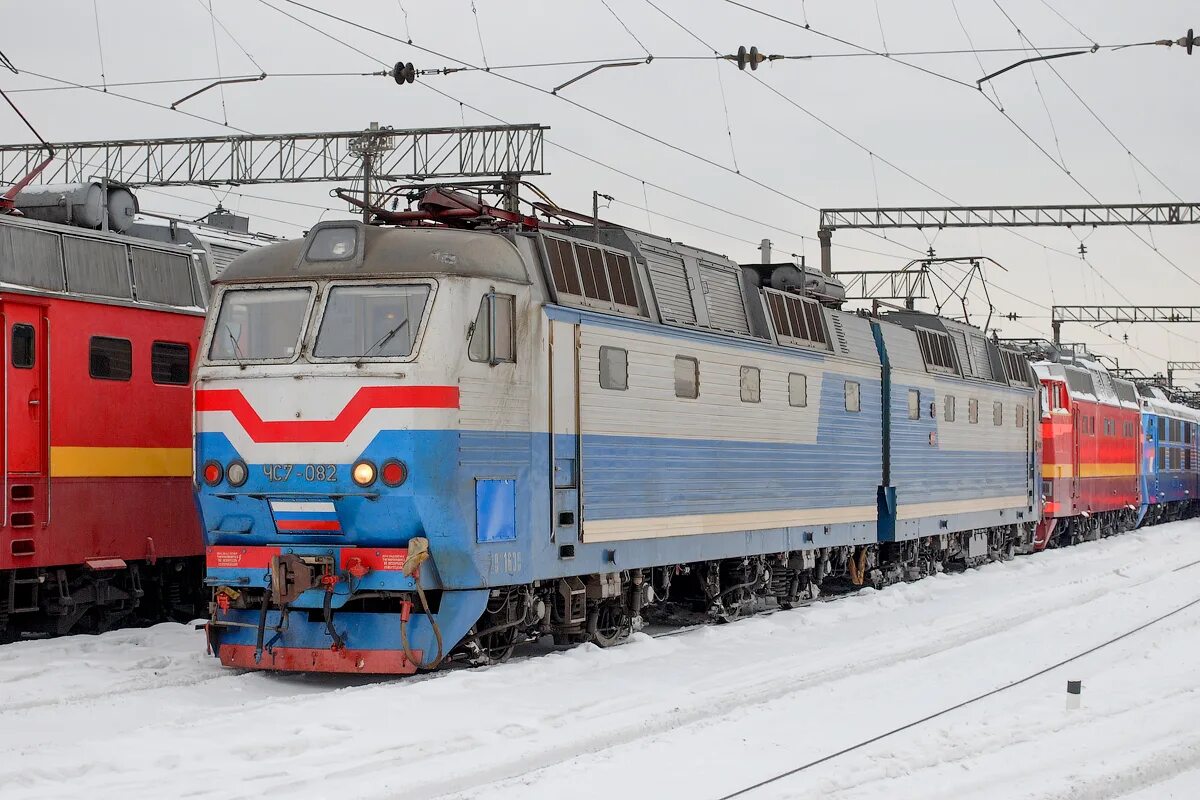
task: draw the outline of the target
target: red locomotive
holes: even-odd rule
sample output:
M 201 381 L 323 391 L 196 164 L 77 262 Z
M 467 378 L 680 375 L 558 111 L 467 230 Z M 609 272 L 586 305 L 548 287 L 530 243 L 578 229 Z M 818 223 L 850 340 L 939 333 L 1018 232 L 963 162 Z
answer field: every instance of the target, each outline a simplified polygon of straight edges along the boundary
M 1141 425 L 1135 385 L 1113 377 L 1097 363 L 1067 356 L 1056 362 L 1044 362 L 1034 365 L 1041 383 L 1042 477 L 1043 514 L 1034 537 L 1037 550 L 1052 544 L 1068 544 L 1129 530 L 1137 525 L 1139 499 L 1138 474 Z
M 201 540 L 191 488 L 190 372 L 203 322 L 208 277 L 188 248 L 60 224 L 0 215 L 0 312 L 2 316 L 3 410 L 0 450 L 3 493 L 0 502 L 0 640 L 17 636 L 103 630 L 119 622 L 193 615 L 201 581 Z

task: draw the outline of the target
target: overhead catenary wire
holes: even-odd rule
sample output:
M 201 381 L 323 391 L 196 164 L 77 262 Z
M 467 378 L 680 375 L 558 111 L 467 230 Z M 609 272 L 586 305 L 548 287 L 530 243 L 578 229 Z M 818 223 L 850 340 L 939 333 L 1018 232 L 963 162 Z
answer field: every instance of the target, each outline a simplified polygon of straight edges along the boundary
M 130 95 L 114 92 L 110 89 L 105 91 L 98 87 L 75 82 L 24 69 L 21 73 L 45 80 L 66 85 L 72 88 L 92 91 L 150 107 L 182 115 L 245 134 L 251 134 L 254 132 L 198 114 L 178 109 L 173 109 L 166 105 Z
M 93 0 L 94 21 L 100 66 L 100 75 L 102 84 L 107 84 L 105 63 L 100 25 L 100 17 L 98 7 L 98 0 Z
M 511 76 L 489 71 L 500 79 L 550 97 L 554 97 L 586 113 L 596 117 L 639 137 L 658 144 L 679 154 L 706 164 L 728 174 L 734 175 L 777 196 L 813 211 L 818 211 L 817 207 L 759 179 L 690 150 L 595 109 L 581 102 Z M 403 44 L 407 43 L 391 35 L 296 0 L 281 0 L 288 4 L 382 38 Z M 466 66 L 475 66 L 464 60 L 421 45 L 413 44 L 412 47 L 432 55 Z M 258 1 L 274 8 L 267 0 Z
M 205 0 L 196 0 L 206 11 L 215 25 L 220 27 L 225 34 L 260 73 L 265 73 L 266 71 L 257 61 L 253 56 L 241 43 L 213 11 L 211 0 L 206 3 Z
M 885 739 L 1027 683 L 1115 644 L 1200 604 L 1200 596 L 1188 602 L 1105 641 L 1018 679 L 862 741 L 736 791 L 722 796 L 718 800 L 732 800 L 799 773 Z
M 1046 0 L 1039 0 L 1042 4 L 1076 32 L 1085 38 L 1089 40 L 1094 44 L 1098 44 L 1095 39 L 1087 34 L 1068 19 Z
M 1101 202 L 1097 197 L 1049 153 L 1040 143 L 1012 118 L 1002 106 L 981 92 L 978 86 L 973 86 L 950 76 L 944 75 L 898 59 L 889 58 L 897 63 L 969 88 L 982 97 L 994 108 L 1030 142 L 1039 151 L 1060 169 L 1078 186 L 1097 203 Z M 817 35 L 828 38 L 854 48 L 881 56 L 886 56 L 865 46 L 826 33 L 813 28 L 804 26 L 792 20 L 751 7 L 735 0 L 723 0 L 727 3 L 757 14 L 776 20 L 787 25 L 809 31 Z M 1174 268 L 1194 283 L 1200 285 L 1200 281 L 1190 275 L 1164 254 L 1155 249 L 1156 253 Z M 1106 284 L 1124 298 L 1124 295 L 1103 274 L 1096 270 L 1096 275 Z M 1038 244 L 1035 240 L 1015 230 L 1006 229 L 1010 233 L 1031 243 Z M 1141 236 L 1129 226 L 1125 226 L 1134 236 L 1145 243 Z M 933 191 L 951 202 L 958 203 L 943 193 L 937 190 Z M 998 0 L 992 0 L 1007 18 L 1008 15 L 999 4 Z M 1129 45 L 1111 45 L 1109 49 L 1115 49 Z M 1009 17 L 1009 21 L 1019 30 L 1018 26 Z M 786 99 L 786 96 L 776 90 L 777 94 Z M 1068 256 L 1073 255 L 1058 250 Z M 793 105 L 800 106 L 792 101 Z
M 1035 138 L 1006 113 L 1001 110 L 1002 115 L 1035 146 L 1035 148 L 1057 166 L 1074 183 L 1096 203 L 1102 203 L 1097 196 L 1063 165 L 1058 163 Z M 1131 225 L 1124 225 L 1126 230 L 1177 272 L 1195 285 L 1200 286 L 1200 281 L 1154 245 L 1141 236 Z M 993 3 L 1011 25 L 1020 33 L 1020 27 L 998 0 L 993 0 Z M 1128 298 L 1100 272 L 1093 267 L 1094 274 L 1128 303 Z M 1170 331 L 1161 322 L 1157 324 L 1171 335 Z M 1069 84 L 1059 75 L 1059 79 L 1070 88 Z M 1189 337 L 1180 337 L 1190 341 L 1197 342 Z M 1026 41 L 1033 46 L 1031 41 L 1025 36 Z M 1074 94 L 1082 102 L 1082 98 Z M 1098 117 L 1093 110 L 1093 116 Z
M 223 120 L 228 125 L 228 119 L 224 84 L 225 80 L 221 66 L 220 57 L 220 53 L 216 31 L 216 17 L 212 7 L 212 0 L 207 0 L 207 8 L 210 18 L 210 25 L 214 50 L 215 62 L 219 79 L 215 84 L 219 90 Z
M 547 139 L 545 143 L 575 157 L 626 178 L 641 183 L 644 195 L 647 186 L 669 195 L 717 212 L 725 216 L 749 222 L 760 228 L 794 237 L 802 242 L 812 241 L 812 237 L 791 229 L 772 224 L 717 205 L 711 202 L 674 189 L 631 173 L 603 160 L 587 154 L 555 140 Z M 463 106 L 495 122 L 511 125 L 509 121 L 475 105 L 466 102 L 428 84 L 423 84 L 426 89 Z M 908 261 L 909 256 L 888 253 L 839 243 L 833 245 L 842 249 Z M 899 243 L 888 242 L 902 247 Z
M 485 47 L 477 8 L 475 0 L 470 0 L 470 9 L 473 16 L 482 58 L 485 70 L 490 70 Z
M 951 6 L 959 26 L 973 52 L 975 60 L 981 74 L 987 73 L 980 56 L 980 51 L 976 51 L 973 39 L 963 20 L 957 5 L 957 0 L 950 0 Z M 998 93 L 995 82 L 988 82 L 987 86 L 991 89 L 997 103 L 1003 105 Z
M 347 77 L 359 77 L 378 76 L 378 72 L 357 72 L 283 72 L 237 75 L 233 75 L 222 78 L 216 76 L 157 79 L 111 83 L 107 84 L 108 89 L 133 87 L 209 83 L 221 80 L 228 82 L 258 80 L 266 78 L 276 79 L 285 78 L 307 79 L 312 78 Z M 64 85 L 31 87 L 8 89 L 9 93 L 34 93 L 85 90 L 99 90 L 103 88 L 100 84 L 89 84 L 50 78 L 49 80 L 59 81 Z
M 616 12 L 606 0 L 599 0 L 611 15 L 632 39 L 644 50 L 647 57 L 652 60 L 653 56 L 650 50 Z
M 409 21 L 409 15 L 403 4 L 402 0 L 397 0 L 397 4 L 401 13 L 402 14 L 405 28 L 405 35 L 408 43 L 413 43 Z
M 548 139 L 546 143 L 576 157 L 630 179 L 641 182 L 643 187 L 650 186 L 662 192 L 684 200 L 754 224 L 759 227 L 796 237 L 802 242 L 810 238 L 796 231 L 768 223 L 721 207 L 707 201 L 635 175 L 619 168 L 601 159 L 595 158 L 561 143 Z M 265 0 L 258 1 L 324 37 L 365 57 L 374 62 L 386 65 L 381 59 L 282 9 Z M 455 103 L 461 108 L 467 108 L 503 125 L 510 122 L 475 105 L 466 102 L 427 83 L 421 83 L 423 87 Z M 865 252 L 892 258 L 903 259 L 907 257 L 839 244 L 839 248 Z M 371 31 L 392 40 L 396 38 L 389 35 Z M 308 7 L 300 3 L 292 3 L 301 6 Z M 356 23 L 348 23 L 360 28 Z M 326 12 L 319 12 L 330 17 Z

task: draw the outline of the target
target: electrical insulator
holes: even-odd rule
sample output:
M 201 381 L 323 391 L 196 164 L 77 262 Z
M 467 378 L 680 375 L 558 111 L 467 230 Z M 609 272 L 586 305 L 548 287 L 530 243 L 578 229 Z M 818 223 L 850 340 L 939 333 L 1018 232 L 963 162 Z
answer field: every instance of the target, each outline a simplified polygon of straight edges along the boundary
M 417 72 L 414 66 L 411 62 L 397 62 L 394 67 L 391 73 L 396 83 L 402 85 L 406 83 L 414 83 Z
M 744 70 L 748 64 L 752 70 L 756 70 L 758 65 L 766 59 L 766 55 L 760 54 L 756 46 L 753 46 L 748 49 L 744 46 L 740 46 L 738 50 L 737 59 L 737 64 L 740 70 Z

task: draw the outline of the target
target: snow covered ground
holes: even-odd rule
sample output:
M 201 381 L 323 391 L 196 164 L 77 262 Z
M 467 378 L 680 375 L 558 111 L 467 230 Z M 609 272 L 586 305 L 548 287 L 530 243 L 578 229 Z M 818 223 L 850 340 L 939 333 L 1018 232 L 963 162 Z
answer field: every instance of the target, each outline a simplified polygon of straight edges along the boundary
M 1200 597 L 1200 522 L 1162 526 L 1109 540 L 750 620 L 657 638 L 640 635 L 628 645 L 605 651 L 586 646 L 494 667 L 397 680 L 229 672 L 205 655 L 202 634 L 179 625 L 0 646 L 0 798 L 236 798 L 269 795 L 321 798 L 679 798 L 714 800 L 1026 676 L 1086 650 Z M 1091 800 L 1113 797 L 1153 800 L 1200 797 L 1200 604 L 1060 669 L 748 793 L 748 798 Z M 1067 679 L 1083 680 L 1083 708 L 1065 709 Z

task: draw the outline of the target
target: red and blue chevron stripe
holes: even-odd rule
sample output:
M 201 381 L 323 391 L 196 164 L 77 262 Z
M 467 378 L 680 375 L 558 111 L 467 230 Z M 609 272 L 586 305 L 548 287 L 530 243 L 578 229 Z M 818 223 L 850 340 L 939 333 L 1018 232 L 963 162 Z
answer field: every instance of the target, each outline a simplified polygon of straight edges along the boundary
M 336 417 L 328 420 L 263 420 L 239 389 L 217 389 L 197 390 L 195 394 L 195 407 L 197 412 L 230 412 L 253 441 L 257 443 L 289 443 L 344 442 L 363 420 L 370 411 L 377 409 L 455 409 L 459 407 L 459 391 L 457 386 L 376 386 L 359 388 Z

